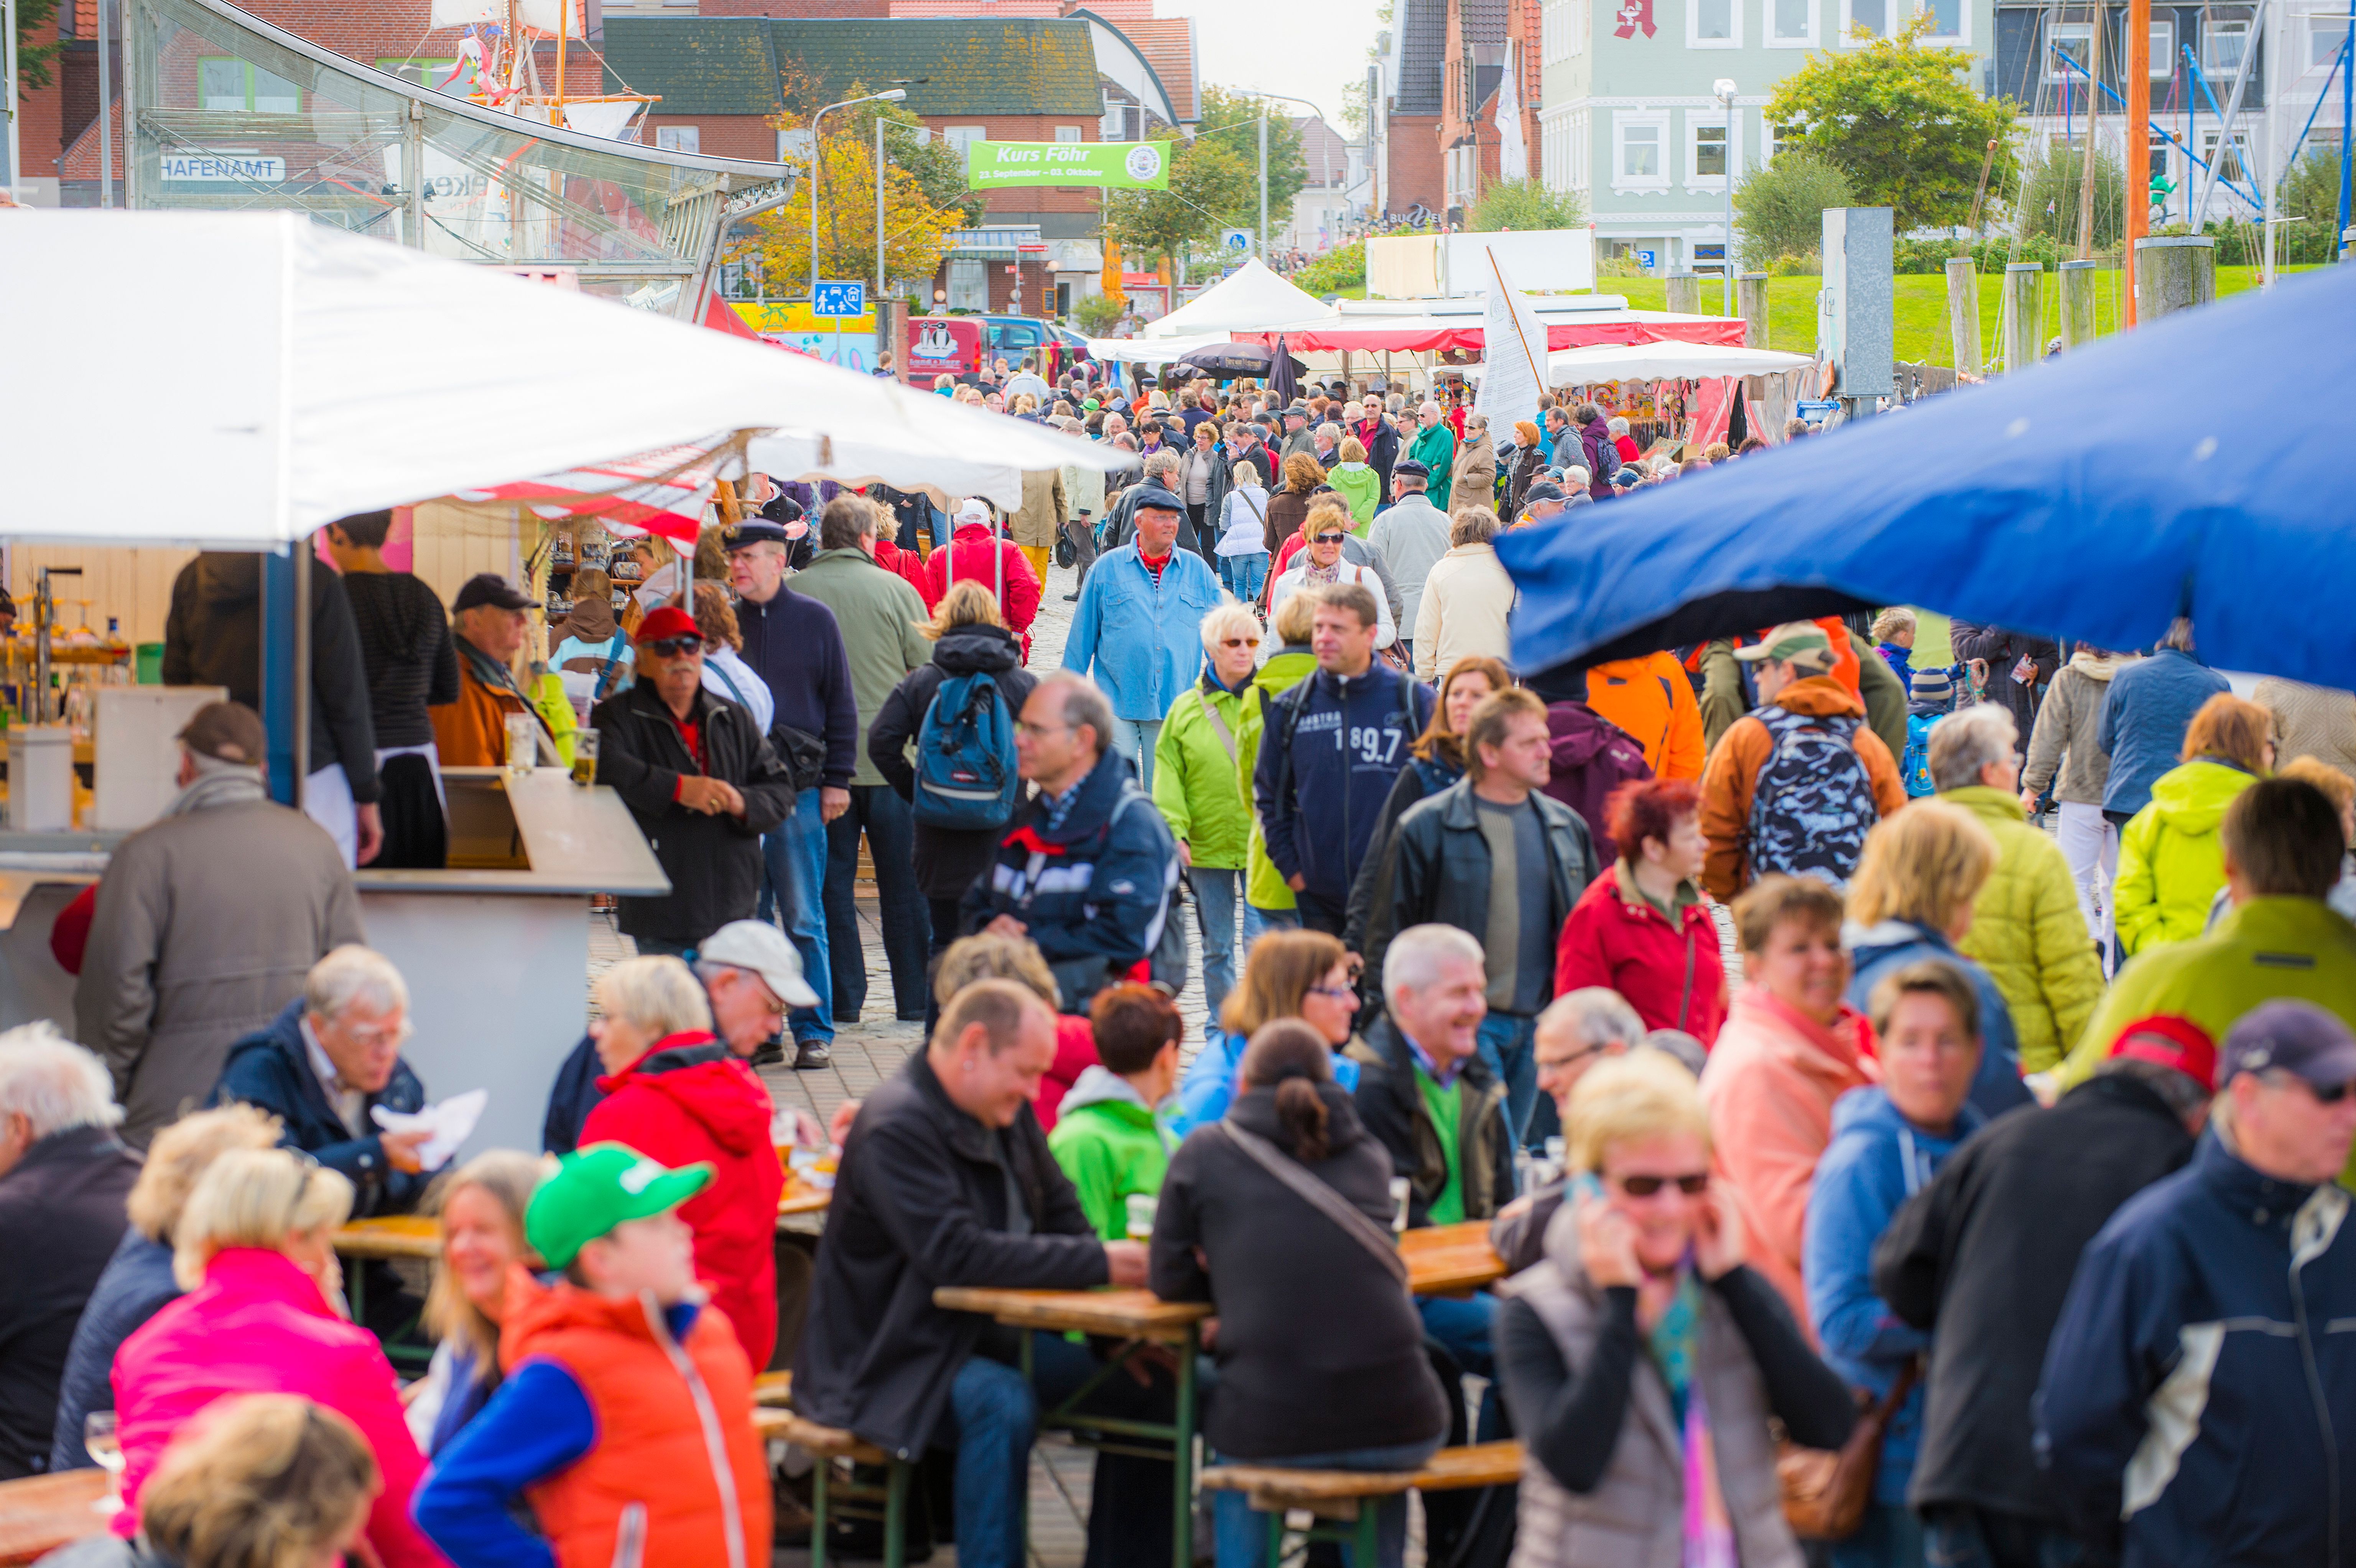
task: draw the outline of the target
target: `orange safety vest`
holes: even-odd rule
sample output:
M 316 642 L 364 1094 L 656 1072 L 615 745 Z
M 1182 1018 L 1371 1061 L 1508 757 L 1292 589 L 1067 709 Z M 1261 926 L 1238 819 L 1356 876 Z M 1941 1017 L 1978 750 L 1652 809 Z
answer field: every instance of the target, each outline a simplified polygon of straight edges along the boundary
M 526 1489 L 561 1568 L 607 1568 L 625 1563 L 643 1568 L 765 1568 L 771 1552 L 771 1501 L 764 1445 L 753 1426 L 752 1370 L 723 1313 L 701 1309 L 683 1342 L 672 1339 L 653 1301 L 606 1298 L 563 1283 L 545 1289 L 519 1271 L 510 1283 L 500 1346 L 501 1366 L 511 1372 L 528 1359 L 552 1359 L 575 1377 L 590 1404 L 598 1435 L 594 1446 L 576 1463 Z

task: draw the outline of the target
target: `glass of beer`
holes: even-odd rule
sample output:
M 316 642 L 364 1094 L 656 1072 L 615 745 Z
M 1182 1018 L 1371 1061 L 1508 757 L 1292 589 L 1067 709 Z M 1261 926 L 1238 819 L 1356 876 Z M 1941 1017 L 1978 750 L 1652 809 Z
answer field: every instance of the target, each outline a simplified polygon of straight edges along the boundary
M 573 757 L 571 778 L 575 786 L 587 787 L 594 785 L 600 749 L 600 734 L 596 729 L 584 727 L 576 731 L 573 737 Z
M 530 774 L 536 763 L 538 721 L 535 715 L 526 713 L 507 714 L 505 720 L 507 767 L 511 775 Z

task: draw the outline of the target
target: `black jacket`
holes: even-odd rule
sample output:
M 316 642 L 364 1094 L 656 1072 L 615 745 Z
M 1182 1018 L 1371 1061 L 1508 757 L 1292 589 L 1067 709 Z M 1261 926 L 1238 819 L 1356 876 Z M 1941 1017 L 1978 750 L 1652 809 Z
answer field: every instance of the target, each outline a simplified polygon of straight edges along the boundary
M 1422 1348 L 1422 1326 L 1409 1296 L 1367 1249 L 1269 1173 L 1215 1125 L 1196 1128 L 1175 1155 L 1163 1179 L 1151 1240 L 1151 1284 L 1164 1300 L 1214 1303 L 1221 1325 L 1215 1348 L 1220 1391 L 1206 1417 L 1205 1436 L 1223 1456 L 1244 1461 L 1416 1443 L 1446 1431 L 1448 1414 Z M 1329 1155 L 1306 1168 L 1386 1230 L 1389 1228 L 1391 1163 L 1384 1147 L 1366 1133 L 1347 1093 L 1328 1082 L 1318 1090 L 1326 1107 Z M 1241 1092 L 1227 1115 L 1291 1155 L 1292 1139 L 1277 1120 L 1272 1087 Z
M 624 934 L 686 944 L 698 942 L 723 924 L 754 916 L 764 868 L 759 835 L 778 826 L 794 807 L 795 794 L 787 771 L 742 706 L 699 689 L 693 712 L 701 737 L 701 766 L 687 749 L 679 724 L 649 682 L 642 682 L 596 705 L 590 721 L 602 736 L 596 782 L 615 787 L 638 823 L 672 886 L 667 897 L 621 898 L 618 922 Z M 694 773 L 734 784 L 745 800 L 742 818 L 691 812 L 674 799 L 681 777 Z
M 1472 782 L 1468 777 L 1410 808 L 1399 819 L 1392 853 L 1391 895 L 1384 928 L 1368 935 L 1367 968 L 1376 972 L 1391 936 L 1414 925 L 1435 922 L 1453 926 L 1481 940 L 1487 927 L 1492 862 L 1488 841 L 1481 829 Z M 1550 895 L 1547 926 L 1548 951 L 1575 905 L 1599 870 L 1589 829 L 1575 811 L 1542 792 L 1527 797 L 1539 814 L 1547 852 Z
M 341 1173 L 354 1184 L 354 1218 L 413 1211 L 429 1180 L 425 1175 L 398 1172 L 386 1162 L 380 1136 L 373 1133 L 357 1138 L 341 1120 L 310 1062 L 299 1028 L 305 1004 L 299 996 L 282 1010 L 270 1026 L 232 1044 L 207 1108 L 231 1102 L 250 1103 L 282 1119 L 281 1147 L 308 1152 L 320 1164 Z M 379 1104 L 392 1112 L 415 1112 L 425 1102 L 423 1086 L 405 1058 L 398 1058 L 384 1090 L 365 1099 L 363 1115 Z
M 990 1326 L 982 1316 L 937 1307 L 932 1294 L 942 1286 L 1080 1289 L 1108 1282 L 1107 1255 L 1028 1105 L 1012 1126 L 995 1133 L 955 1106 L 921 1051 L 865 1102 L 846 1138 L 828 1222 L 818 1251 L 809 1315 L 795 1363 L 795 1405 L 812 1420 L 852 1431 L 905 1460 L 917 1457 L 937 1434 L 955 1376 Z M 1030 1235 L 1009 1231 L 1009 1176 L 1030 1218 Z
M 1393 1019 L 1383 1017 L 1344 1053 L 1361 1064 L 1354 1102 L 1365 1127 L 1390 1151 L 1393 1176 L 1410 1178 L 1409 1226 L 1429 1225 L 1429 1206 L 1443 1190 L 1448 1177 L 1447 1154 L 1417 1087 L 1413 1055 Z M 1466 1058 L 1458 1074 L 1463 1090 L 1457 1155 L 1466 1220 L 1489 1219 L 1515 1195 L 1513 1142 L 1505 1119 L 1505 1090 L 1477 1056 Z
M 1400 442 L 1397 428 L 1387 419 L 1380 421 L 1371 441 L 1359 437 L 1367 453 L 1367 462 L 1376 472 L 1380 484 L 1377 504 L 1378 508 L 1389 501 L 1392 473 L 1399 455 Z M 1356 436 L 1361 421 L 1354 419 L 1344 425 L 1346 433 Z
M 1342 939 L 1349 950 L 1365 955 L 1377 928 L 1387 941 L 1398 822 L 1408 810 L 1454 784 L 1462 771 L 1443 758 L 1415 758 L 1401 769 L 1384 805 L 1350 892 Z M 1368 997 L 1379 999 L 1379 972 L 1369 970 L 1363 985 Z
M 139 1160 L 107 1128 L 85 1127 L 60 1132 L 34 1144 L 0 1183 L 0 1480 L 45 1472 L 50 1449 L 59 1391 L 78 1321 L 125 1229 L 125 1199 L 139 1173 Z
M 1012 633 L 1001 626 L 975 625 L 951 628 L 937 642 L 931 661 L 906 675 L 878 711 L 868 736 L 869 757 L 903 800 L 913 800 L 916 773 L 906 749 L 917 737 L 936 695 L 946 678 L 985 671 L 991 673 L 1012 714 L 1019 716 L 1038 679 L 1020 666 L 1020 648 Z M 917 822 L 915 826 L 914 856 L 918 886 L 927 898 L 958 900 L 989 866 L 1000 836 L 999 831 L 942 829 Z
M 2190 1159 L 2195 1141 L 2153 1089 L 2115 1071 L 2092 1078 L 2052 1107 L 2007 1114 L 1956 1150 L 1928 1186 L 1900 1209 L 1873 1251 L 1874 1287 L 1896 1316 L 1933 1335 L 1920 1446 L 1908 1500 L 1917 1507 L 1950 1502 L 2056 1521 L 2064 1517 L 2032 1452 L 2032 1398 L 2082 1251 L 2122 1203 Z
M 1987 691 L 1988 700 L 2004 705 L 2013 715 L 2020 736 L 2031 735 L 2038 689 L 2050 682 L 2058 672 L 2062 661 L 2055 640 L 1957 619 L 1951 624 L 1952 653 L 1958 661 L 1984 659 L 1988 666 Z M 2034 663 L 2032 681 L 2023 684 L 2012 673 L 2025 657 Z
M 218 685 L 227 689 L 230 699 L 262 713 L 261 556 L 243 553 L 204 553 L 182 567 L 174 583 L 165 631 L 162 679 L 166 685 Z M 357 625 L 339 575 L 315 564 L 309 576 L 311 610 L 311 713 L 306 774 L 339 762 L 345 768 L 355 803 L 372 803 L 380 800 L 370 694 Z

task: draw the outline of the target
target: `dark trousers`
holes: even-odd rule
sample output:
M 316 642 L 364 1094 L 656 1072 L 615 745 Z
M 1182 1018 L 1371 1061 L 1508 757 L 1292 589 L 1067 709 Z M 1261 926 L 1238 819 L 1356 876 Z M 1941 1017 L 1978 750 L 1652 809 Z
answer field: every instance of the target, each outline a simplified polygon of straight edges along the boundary
M 1327 900 L 1321 896 L 1304 889 L 1295 893 L 1296 904 L 1301 925 L 1306 929 L 1339 937 L 1346 923 L 1346 908 L 1343 903 Z
M 960 899 L 927 897 L 926 902 L 930 924 L 930 942 L 928 961 L 925 1026 L 927 1039 L 938 1020 L 939 1001 L 930 983 L 931 969 L 959 934 Z
M 1097 556 L 1095 538 L 1096 519 L 1086 513 L 1080 513 L 1066 521 L 1064 526 L 1065 536 L 1074 546 L 1079 584 L 1084 585 L 1086 577 Z
M 2053 1524 L 2029 1517 L 1968 1506 L 1944 1504 L 1924 1510 L 1925 1559 L 1934 1568 L 2102 1568 L 2116 1560 L 2080 1541 Z
M 1207 503 L 1186 503 L 1187 519 L 1194 535 L 1193 546 L 1203 558 L 1215 569 L 1217 563 L 1213 552 L 1215 541 L 1212 531 L 1215 522 L 1208 516 L 1209 509 Z
M 867 978 L 853 897 L 860 834 L 865 832 L 878 886 L 883 931 L 897 1015 L 911 1020 L 925 1013 L 929 920 L 915 878 L 911 806 L 887 786 L 851 786 L 849 809 L 828 826 L 828 866 L 823 897 L 834 1018 L 838 1024 L 858 1017 L 865 1004 Z

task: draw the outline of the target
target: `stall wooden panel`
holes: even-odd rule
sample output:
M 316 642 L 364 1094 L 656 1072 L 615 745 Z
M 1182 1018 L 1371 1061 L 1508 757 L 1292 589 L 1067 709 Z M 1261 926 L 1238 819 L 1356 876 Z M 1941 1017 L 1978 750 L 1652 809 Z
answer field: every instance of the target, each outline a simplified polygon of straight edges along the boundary
M 520 553 L 512 508 L 503 505 L 496 508 L 431 502 L 412 509 L 412 570 L 447 605 L 466 580 L 477 573 L 493 572 L 514 581 L 520 577 Z
M 173 582 L 194 551 L 162 547 L 125 548 L 15 543 L 7 550 L 7 587 L 19 607 L 20 628 L 30 629 L 29 607 L 41 567 L 80 567 L 83 576 L 54 580 L 60 628 L 72 629 L 82 624 L 81 600 L 88 599 L 89 625 L 102 637 L 109 616 L 120 619 L 123 637 L 134 643 L 162 641 Z

